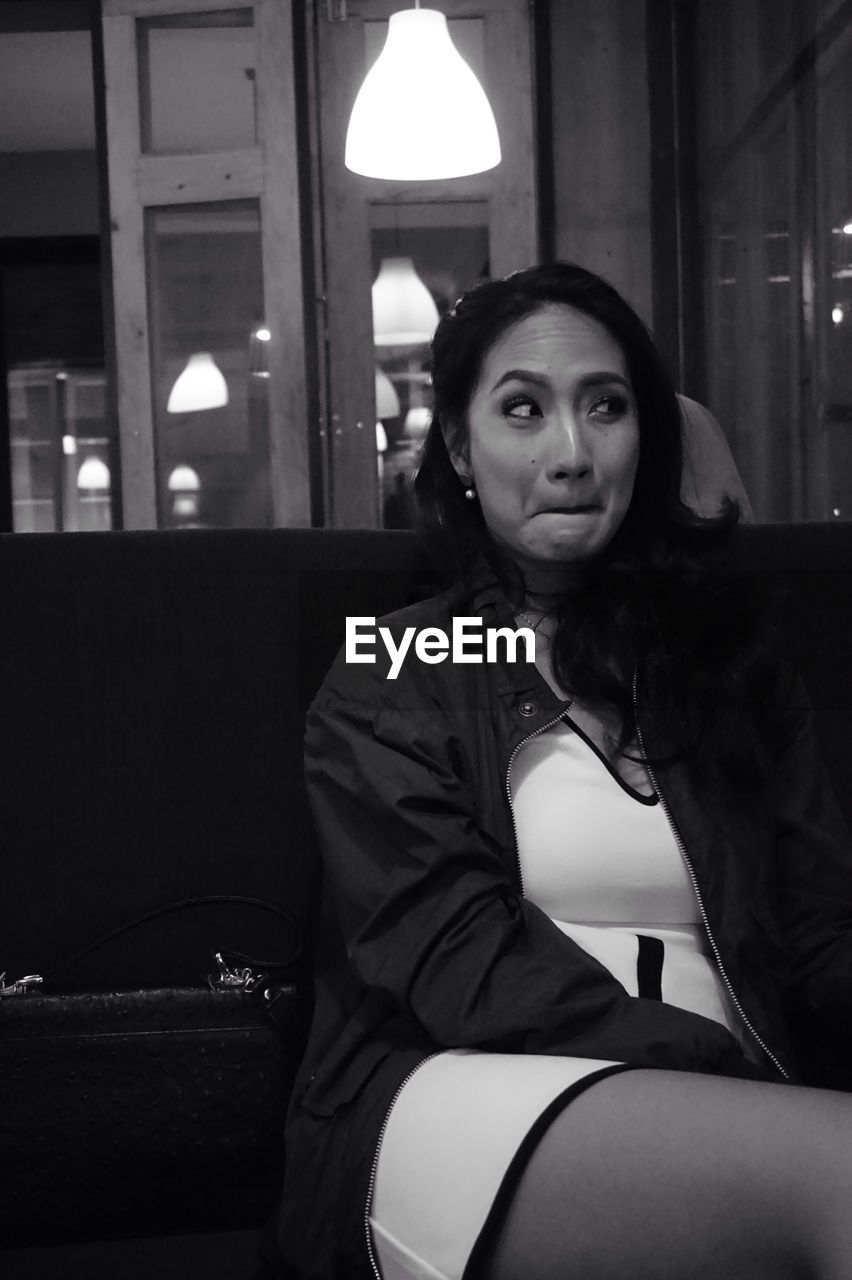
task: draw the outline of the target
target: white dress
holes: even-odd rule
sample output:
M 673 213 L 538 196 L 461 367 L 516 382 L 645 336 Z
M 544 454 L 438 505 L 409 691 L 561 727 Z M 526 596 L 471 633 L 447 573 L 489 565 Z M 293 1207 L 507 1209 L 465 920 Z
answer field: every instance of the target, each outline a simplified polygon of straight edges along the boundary
M 609 969 L 630 995 L 651 996 L 715 1019 L 744 1042 L 744 1033 L 707 947 L 695 891 L 658 797 L 643 796 L 624 782 L 585 734 L 566 717 L 558 726 L 527 741 L 516 757 L 510 780 L 525 897 L 545 911 L 566 934 Z M 373 1252 L 384 1280 L 459 1280 L 496 1199 L 511 1190 L 522 1161 L 552 1117 L 573 1095 L 624 1065 L 585 1058 L 449 1050 L 425 1060 L 405 1084 L 391 1108 L 380 1146 L 373 1194 L 368 1208 Z

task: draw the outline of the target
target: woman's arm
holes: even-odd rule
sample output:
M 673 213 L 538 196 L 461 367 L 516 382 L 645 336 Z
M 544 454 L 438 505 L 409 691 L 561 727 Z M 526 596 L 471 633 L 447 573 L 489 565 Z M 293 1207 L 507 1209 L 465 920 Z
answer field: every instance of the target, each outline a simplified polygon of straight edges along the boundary
M 438 1046 L 489 1048 L 496 1051 L 572 1054 L 674 1068 L 739 1072 L 745 1061 L 734 1038 L 716 1022 L 656 1001 L 631 997 L 609 972 L 568 938 L 543 913 L 520 896 L 494 839 L 479 823 L 472 794 L 451 762 L 460 754 L 451 734 L 423 697 L 406 700 L 400 683 L 383 690 L 368 676 L 355 681 L 350 672 L 339 684 L 332 676 L 309 712 L 306 746 L 306 776 L 326 869 L 352 966 L 362 982 L 414 1017 Z

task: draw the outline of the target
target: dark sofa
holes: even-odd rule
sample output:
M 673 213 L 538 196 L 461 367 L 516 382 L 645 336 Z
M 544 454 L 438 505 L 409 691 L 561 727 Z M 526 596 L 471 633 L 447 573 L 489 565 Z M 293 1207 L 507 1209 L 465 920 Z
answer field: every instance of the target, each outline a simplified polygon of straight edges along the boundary
M 300 773 L 303 714 L 342 639 L 346 615 L 380 615 L 428 591 L 435 582 L 411 534 L 278 530 L 0 536 L 0 832 L 3 892 L 0 896 L 0 967 L 10 979 L 47 969 L 120 922 L 159 904 L 199 894 L 237 894 L 272 900 L 292 910 L 310 936 L 316 903 L 317 859 Z M 208 1214 L 117 1234 L 104 1199 L 57 1229 L 48 1210 L 40 1226 L 0 1237 L 0 1274 L 7 1280 L 53 1276 L 252 1277 L 258 1232 L 275 1197 L 284 1095 L 270 1119 L 263 1184 L 241 1197 L 237 1170 L 232 1194 Z M 752 526 L 738 533 L 737 563 L 756 572 L 777 591 L 777 614 L 814 700 L 824 753 L 842 805 L 852 823 L 852 525 Z M 76 969 L 65 988 L 106 990 L 203 984 L 207 954 L 199 959 L 199 932 L 172 922 L 156 927 L 143 948 L 127 940 Z M 52 1151 L 62 1149 L 61 1112 L 45 1132 L 32 1132 L 33 1159 L 53 1177 Z M 71 1153 L 71 1180 L 82 1184 L 93 1175 L 83 1149 Z M 0 999 L 0 1039 L 11 1053 L 8 1006 L 18 996 Z M 6 1126 L 26 1124 L 26 1105 L 5 1106 Z M 14 1190 L 15 1170 L 2 1162 L 2 1201 Z

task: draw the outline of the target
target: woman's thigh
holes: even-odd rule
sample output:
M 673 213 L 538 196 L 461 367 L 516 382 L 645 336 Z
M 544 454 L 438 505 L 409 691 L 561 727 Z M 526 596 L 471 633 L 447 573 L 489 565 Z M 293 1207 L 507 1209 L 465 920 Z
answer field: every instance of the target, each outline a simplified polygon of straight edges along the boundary
M 774 1280 L 852 1277 L 852 1096 L 814 1089 L 657 1070 L 638 1070 L 609 1077 L 590 1087 L 558 1115 L 533 1152 L 481 1271 L 490 1280 L 636 1280 Z

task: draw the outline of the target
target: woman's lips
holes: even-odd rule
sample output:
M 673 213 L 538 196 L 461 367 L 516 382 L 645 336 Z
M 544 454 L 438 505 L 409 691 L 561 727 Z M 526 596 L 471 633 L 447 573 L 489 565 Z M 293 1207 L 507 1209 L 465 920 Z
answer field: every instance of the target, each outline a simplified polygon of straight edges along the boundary
M 549 507 L 541 509 L 537 514 L 582 514 L 600 510 L 599 504 L 593 503 Z

